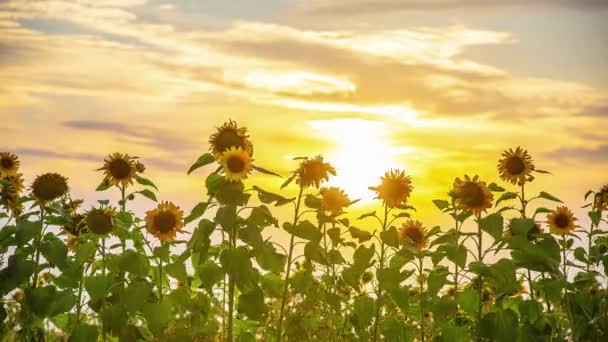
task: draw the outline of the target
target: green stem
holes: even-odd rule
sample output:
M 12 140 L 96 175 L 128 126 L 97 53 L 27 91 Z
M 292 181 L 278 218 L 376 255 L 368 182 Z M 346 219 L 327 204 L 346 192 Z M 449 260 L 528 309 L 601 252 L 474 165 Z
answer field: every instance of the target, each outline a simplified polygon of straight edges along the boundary
M 159 276 L 158 291 L 159 303 L 161 303 L 163 299 L 163 262 L 162 258 L 159 258 Z M 161 248 L 163 247 L 164 243 L 165 242 L 161 242 Z
M 483 306 L 483 279 L 481 275 L 479 275 L 478 282 L 479 290 L 478 288 L 479 301 L 477 322 L 478 320 L 478 341 L 482 341 L 481 334 L 482 308 Z M 478 262 L 482 263 L 482 257 L 483 259 L 482 250 L 483 252 L 482 245 L 482 238 L 483 236 L 480 224 L 479 223 L 480 215 L 477 216 L 478 228 L 477 236 L 478 240 L 478 253 L 477 258 L 478 256 Z
M 227 277 L 225 273 L 224 275 L 222 295 L 222 337 L 225 338 L 226 336 L 227 331 L 226 316 L 226 305 L 227 291 L 226 293 Z M 225 233 L 226 232 L 222 231 L 222 246 L 225 241 Z
M 456 301 L 458 297 L 458 280 L 459 268 L 457 263 L 454 263 L 455 268 L 454 269 L 454 275 L 453 279 L 454 289 L 454 297 Z M 455 215 L 455 227 L 457 239 L 456 241 L 457 245 L 459 248 L 460 229 L 458 217 L 458 211 L 456 208 L 454 213 Z M 452 200 L 452 206 L 454 207 L 455 205 L 454 200 Z
M 44 206 L 40 204 L 40 232 L 36 236 L 34 243 L 35 254 L 34 267 L 34 271 L 32 277 L 32 283 L 31 287 L 33 288 L 37 287 L 37 283 L 39 270 L 40 254 L 40 245 L 44 228 L 44 217 L 45 213 Z
M 235 282 L 231 274 L 228 275 L 229 285 L 229 291 L 228 298 L 229 302 L 228 315 L 228 324 L 227 341 L 232 342 L 234 338 L 233 335 L 234 298 L 235 294 Z M 236 232 L 234 224 L 231 228 L 231 233 L 229 236 L 230 248 L 233 249 L 236 247 Z
M 381 318 L 381 313 L 383 304 L 382 301 L 382 290 L 383 292 L 382 284 L 380 276 L 377 280 L 377 286 L 376 291 L 377 301 L 375 311 L 375 316 L 373 328 L 372 339 L 374 342 L 378 340 L 378 334 L 379 322 Z M 382 274 L 383 267 L 385 255 L 385 246 L 384 241 L 381 240 L 381 248 L 379 261 L 378 270 L 377 274 Z M 382 223 L 382 232 L 386 231 L 387 222 L 388 218 L 388 207 L 385 203 L 384 208 L 384 219 Z
M 525 198 L 525 183 L 521 183 L 521 212 L 522 218 L 526 218 L 526 212 L 527 202 Z M 535 300 L 534 292 L 533 287 L 533 282 L 532 273 L 530 269 L 527 269 L 527 276 L 529 285 L 530 293 L 530 299 Z
M 420 311 L 421 333 L 421 341 L 424 342 L 425 340 L 425 322 L 424 318 L 423 299 L 424 292 L 423 269 L 423 260 L 422 256 L 419 256 L 419 274 L 420 296 L 420 301 L 419 303 L 420 307 Z
M 78 324 L 80 320 L 80 316 L 82 308 L 82 297 L 84 281 L 84 275 L 86 272 L 86 267 L 83 266 L 82 272 L 81 272 L 80 276 L 78 292 L 77 298 L 76 309 L 76 321 Z
M 105 279 L 106 273 L 106 252 L 105 254 L 106 246 L 106 239 L 104 236 L 102 239 L 102 274 Z M 102 320 L 102 337 L 104 342 L 107 340 L 106 330 L 105 325 L 103 318 L 103 314 L 105 303 L 105 295 L 104 297 L 101 304 L 100 313 L 102 317 L 101 322 Z
M 286 266 L 286 272 L 281 300 L 281 304 L 277 326 L 277 342 L 280 342 L 282 338 L 282 324 L 284 316 L 284 312 L 287 299 L 288 290 L 288 286 L 290 277 L 291 265 L 293 257 L 294 243 L 294 235 L 291 235 L 289 246 L 288 256 Z M 297 225 L 302 195 L 303 193 L 304 187 L 300 186 L 299 195 L 298 193 L 297 199 L 292 227 L 294 227 Z

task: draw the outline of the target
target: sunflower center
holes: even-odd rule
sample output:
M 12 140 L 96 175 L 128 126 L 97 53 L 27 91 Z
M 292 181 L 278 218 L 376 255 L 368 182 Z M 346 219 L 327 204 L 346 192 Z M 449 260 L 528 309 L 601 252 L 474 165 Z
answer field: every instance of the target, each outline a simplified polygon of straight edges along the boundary
M 415 228 L 410 228 L 406 230 L 406 234 L 412 241 L 416 243 L 420 242 L 423 238 L 421 231 Z
M 238 147 L 245 148 L 243 138 L 239 135 L 237 131 L 233 130 L 225 130 L 218 136 L 216 145 L 221 152 L 225 151 L 233 147 Z
M 12 159 L 8 158 L 3 158 L 1 159 L 0 160 L 0 165 L 5 169 L 12 169 L 14 165 L 14 163 Z
M 227 166 L 229 170 L 233 173 L 242 173 L 245 168 L 245 162 L 241 157 L 237 156 L 231 156 L 227 161 Z
M 481 206 L 484 202 L 485 196 L 483 191 L 481 187 L 474 183 L 468 183 L 463 186 L 462 192 L 462 200 L 467 204 L 471 206 Z
M 567 215 L 562 214 L 558 214 L 555 218 L 555 225 L 560 228 L 563 229 L 567 228 L 569 225 L 570 221 Z
M 507 170 L 513 175 L 518 175 L 522 173 L 525 169 L 525 165 L 522 159 L 518 157 L 512 157 L 507 160 L 506 165 Z
M 389 199 L 395 200 L 397 201 L 401 199 L 406 196 L 408 189 L 407 185 L 404 183 L 400 181 L 396 180 L 394 180 L 386 182 L 386 186 L 384 188 L 386 196 Z
M 114 178 L 119 179 L 124 179 L 129 177 L 131 173 L 131 166 L 128 161 L 127 161 L 123 159 L 115 159 L 110 162 L 109 169 L 110 173 Z
M 112 218 L 104 212 L 100 211 L 95 211 L 90 213 L 87 217 L 87 225 L 90 231 L 94 233 L 99 235 L 103 235 L 107 234 L 112 231 L 113 226 L 112 225 Z
M 60 197 L 67 193 L 68 189 L 67 183 L 64 178 L 59 175 L 55 174 L 47 174 L 42 176 L 41 176 L 35 180 L 32 186 L 34 195 L 40 200 L 45 201 L 50 201 Z
M 154 219 L 154 224 L 158 229 L 161 233 L 167 233 L 173 230 L 175 227 L 177 223 L 176 217 L 170 212 L 160 212 Z

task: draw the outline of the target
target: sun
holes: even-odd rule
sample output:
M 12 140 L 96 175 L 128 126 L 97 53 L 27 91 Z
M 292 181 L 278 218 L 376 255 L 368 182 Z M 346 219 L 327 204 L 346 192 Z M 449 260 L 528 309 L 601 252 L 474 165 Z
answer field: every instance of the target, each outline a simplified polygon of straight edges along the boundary
M 329 162 L 336 168 L 337 176 L 330 178 L 328 185 L 342 188 L 352 200 L 360 199 L 357 205 L 369 203 L 374 200 L 375 194 L 367 188 L 377 183 L 384 172 L 392 168 L 404 168 L 403 163 L 397 161 L 397 155 L 403 152 L 403 148 L 397 149 L 393 148 L 387 138 L 387 134 L 390 130 L 390 126 L 384 123 L 368 120 L 352 118 L 346 119 L 318 120 L 309 122 L 310 126 L 322 136 L 331 138 L 335 144 L 335 148 L 324 154 Z

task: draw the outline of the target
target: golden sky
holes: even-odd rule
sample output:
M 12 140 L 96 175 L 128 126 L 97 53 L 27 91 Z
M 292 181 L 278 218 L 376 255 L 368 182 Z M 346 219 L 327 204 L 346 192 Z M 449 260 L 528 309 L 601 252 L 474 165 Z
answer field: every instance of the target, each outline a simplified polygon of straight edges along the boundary
M 411 198 L 421 218 L 431 223 L 439 222 L 431 199 L 444 197 L 455 177 L 474 173 L 491 182 L 499 181 L 495 164 L 505 148 L 521 146 L 530 151 L 538 168 L 553 171 L 553 176 L 540 176 L 532 190 L 545 190 L 579 208 L 585 191 L 607 182 L 608 156 L 608 2 L 604 1 L 524 1 L 440 0 L 210 1 L 82 0 L 62 1 L 0 0 L 0 149 L 19 153 L 27 180 L 45 171 L 57 171 L 69 177 L 74 195 L 90 202 L 108 195 L 92 192 L 102 175 L 95 171 L 108 153 L 119 151 L 139 155 L 148 167 L 146 174 L 160 186 L 162 199 L 172 200 L 188 210 L 202 198 L 204 169 L 187 177 L 186 168 L 208 148 L 207 140 L 214 128 L 230 118 L 248 127 L 255 146 L 256 163 L 285 175 L 297 165 L 291 157 L 323 154 L 337 167 L 339 175 L 330 182 L 363 201 L 355 211 L 367 210 L 373 194 L 367 190 L 389 168 L 401 168 L 411 175 L 415 189 Z M 282 180 L 266 176 L 253 176 L 250 181 L 277 192 Z

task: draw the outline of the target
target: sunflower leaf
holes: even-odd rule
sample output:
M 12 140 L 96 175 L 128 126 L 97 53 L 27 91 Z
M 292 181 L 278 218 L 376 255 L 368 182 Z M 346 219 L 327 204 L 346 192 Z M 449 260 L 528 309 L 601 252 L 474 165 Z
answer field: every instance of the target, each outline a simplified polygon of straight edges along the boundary
M 372 238 L 372 234 L 370 232 L 354 227 L 350 227 L 349 230 L 350 235 L 355 239 L 358 239 L 360 244 L 361 243 L 369 240 Z
M 505 188 L 499 186 L 495 183 L 490 183 L 488 187 L 489 190 L 495 192 L 504 192 L 505 190 Z
M 206 165 L 213 163 L 215 159 L 213 155 L 209 153 L 204 153 L 206 154 L 201 155 L 197 160 L 189 169 L 187 173 L 188 174 L 192 173 L 195 170 Z
M 252 168 L 259 172 L 263 173 L 264 174 L 271 175 L 279 177 L 283 178 L 280 175 L 272 171 L 266 169 L 262 167 L 254 165 L 252 165 Z
M 363 219 L 369 217 L 375 216 L 376 212 L 374 211 L 372 212 L 370 212 L 362 215 L 357 218 L 358 220 Z
M 538 196 L 539 198 L 543 198 L 548 200 L 557 202 L 562 203 L 563 203 L 561 200 L 546 192 L 540 192 L 540 194 Z
M 135 193 L 138 193 L 149 199 L 154 201 L 157 202 L 157 200 L 156 196 L 151 190 L 146 189 L 142 190 Z
M 280 188 L 282 189 L 286 187 L 295 179 L 296 175 L 295 173 L 293 174 L 291 175 L 293 176 L 291 176 L 282 184 Z
M 98 186 L 96 189 L 96 191 L 104 191 L 112 187 L 112 184 L 109 182 L 105 180 L 103 180 Z
M 550 172 L 543 170 L 537 169 L 533 170 L 538 173 L 548 174 L 552 174 Z
M 433 200 L 433 202 L 438 209 L 443 210 L 449 207 L 449 202 L 445 200 Z
M 208 202 L 200 202 L 193 208 L 190 214 L 184 220 L 185 224 L 187 224 L 195 220 L 204 214 L 209 204 Z
M 138 176 L 137 175 L 136 180 L 140 185 L 141 185 L 153 187 L 154 189 L 158 191 L 158 189 L 156 185 L 150 180 L 146 178 Z
M 504 192 L 497 200 L 495 204 L 495 207 L 497 207 L 500 202 L 517 198 L 517 196 L 518 194 L 514 192 Z

